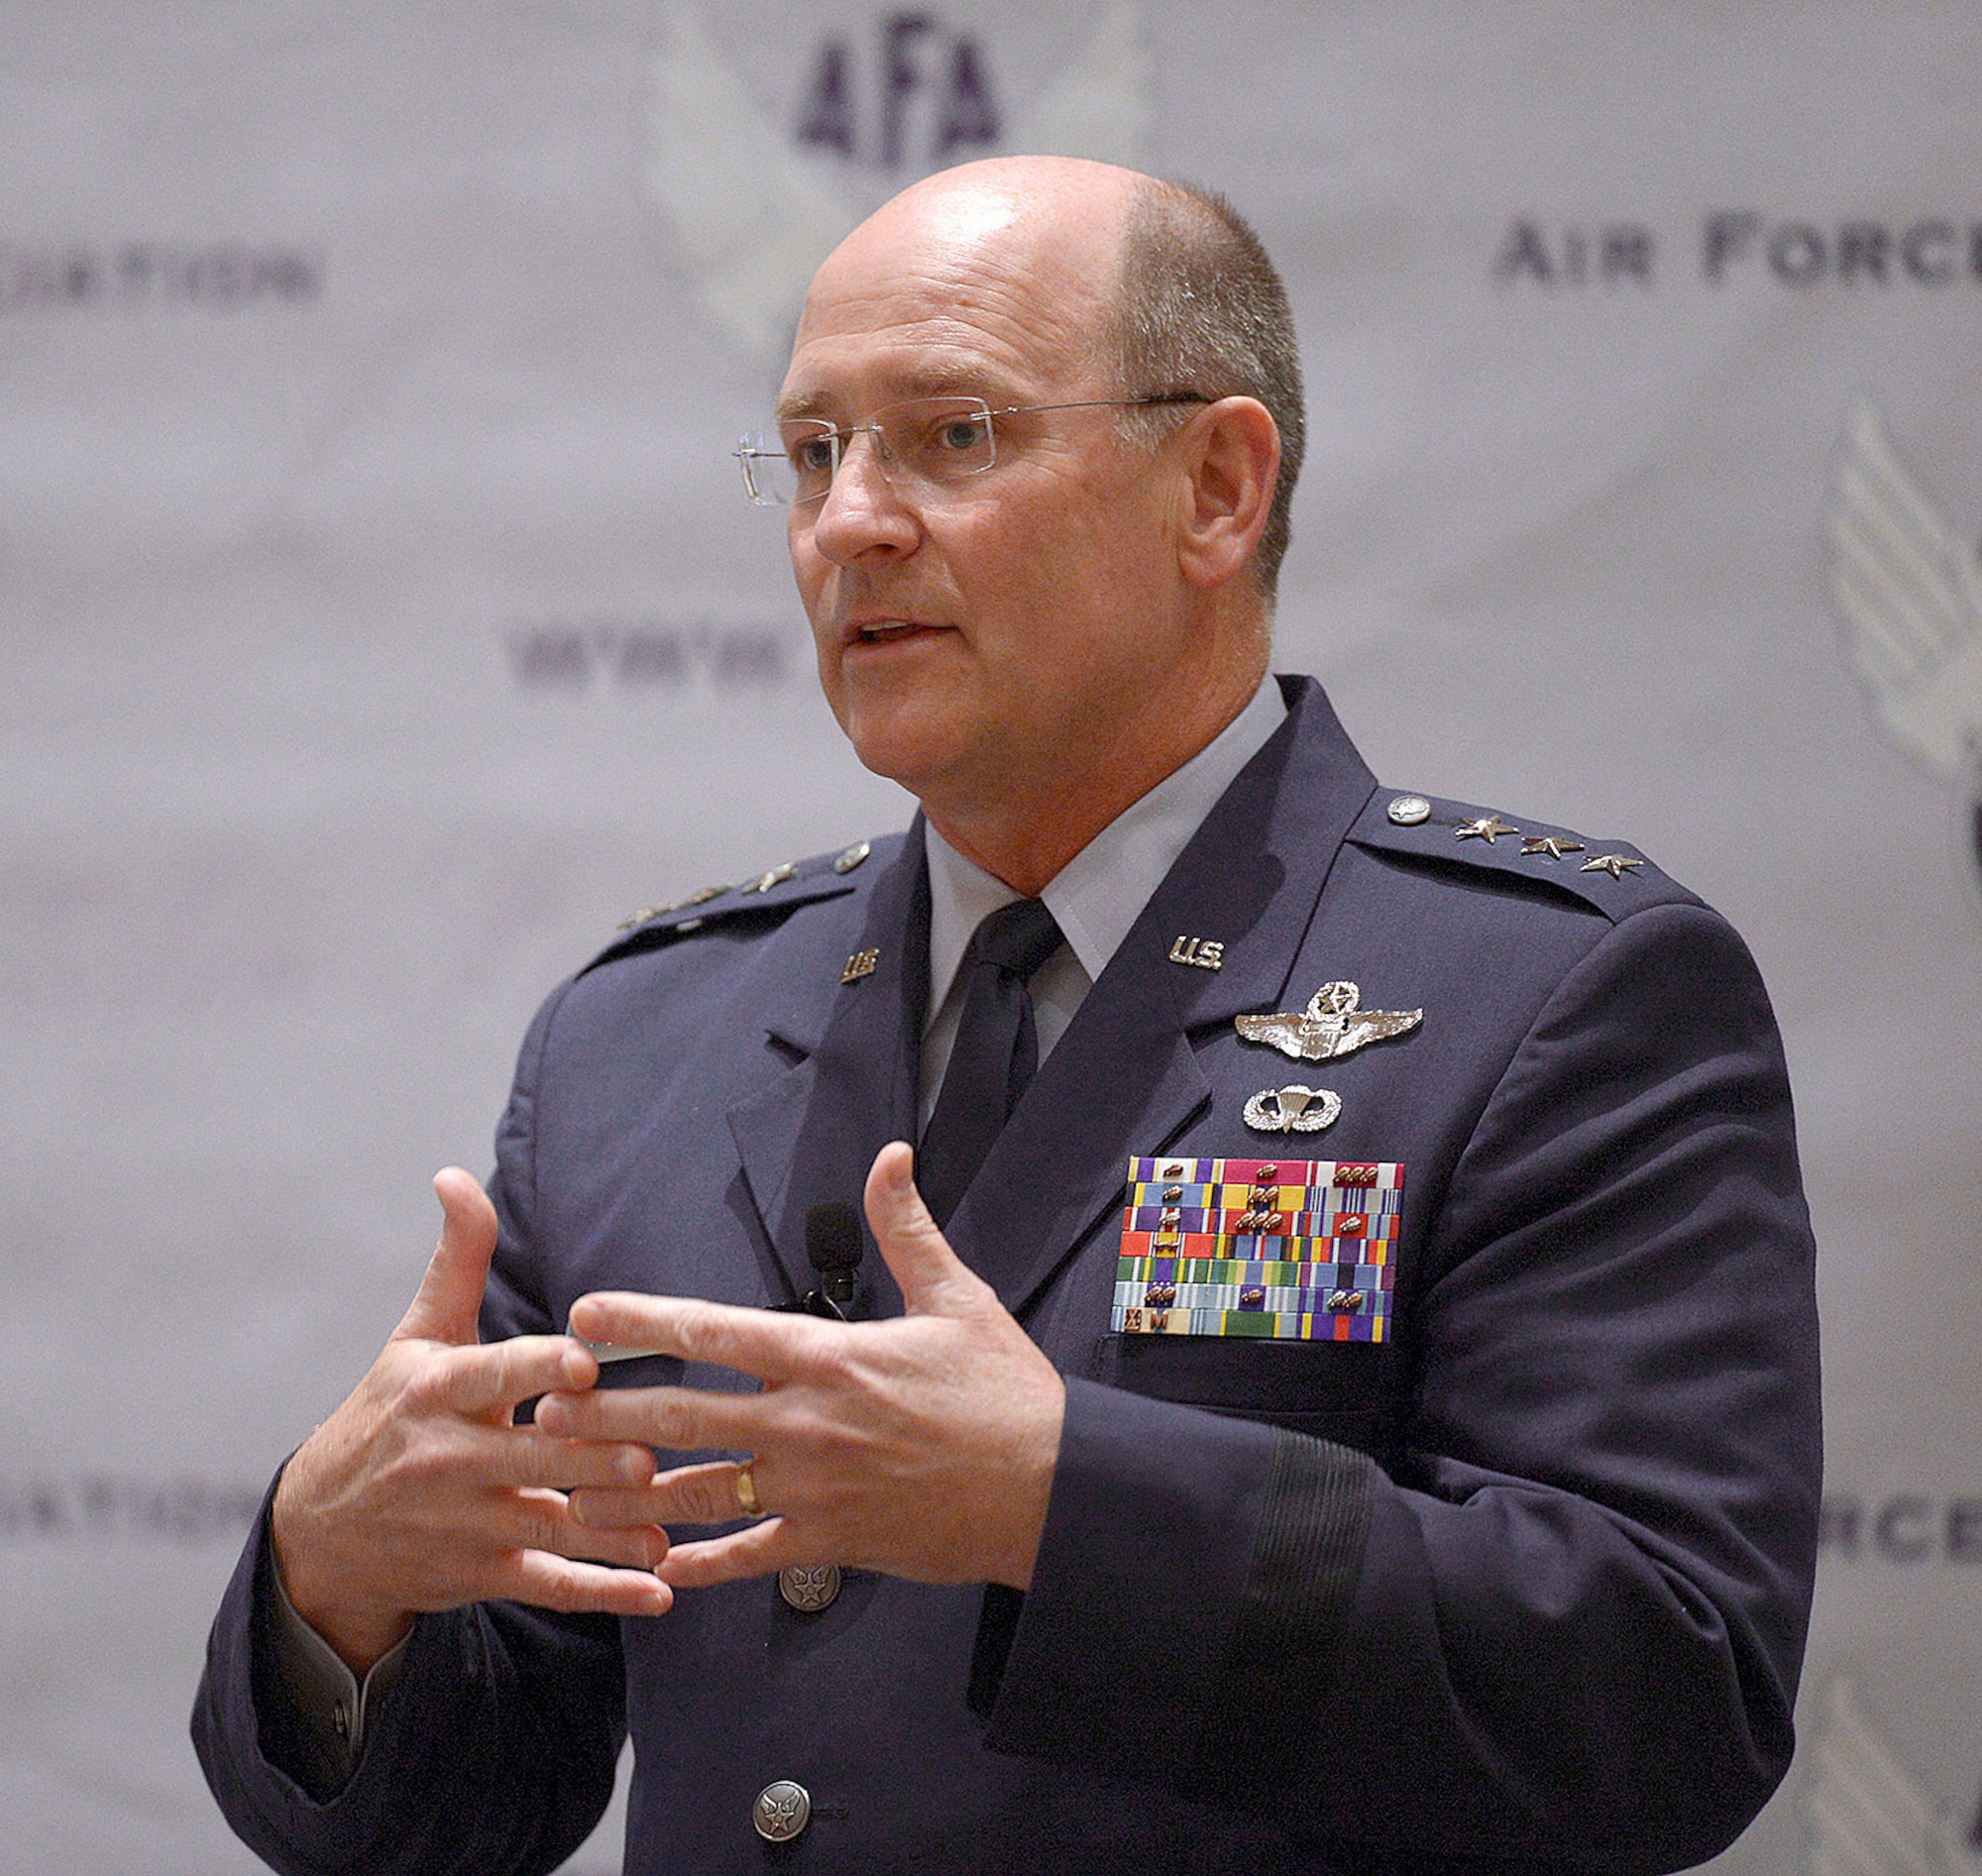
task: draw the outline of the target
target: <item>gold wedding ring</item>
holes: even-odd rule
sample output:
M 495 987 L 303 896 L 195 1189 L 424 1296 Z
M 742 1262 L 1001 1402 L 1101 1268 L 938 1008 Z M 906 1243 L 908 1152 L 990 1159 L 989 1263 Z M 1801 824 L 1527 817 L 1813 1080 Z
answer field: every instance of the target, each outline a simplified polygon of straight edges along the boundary
M 754 1519 L 763 1517 L 765 1512 L 756 1492 L 753 1474 L 754 1460 L 747 1460 L 738 1467 L 733 1482 L 736 1500 L 739 1508 L 744 1516 Z

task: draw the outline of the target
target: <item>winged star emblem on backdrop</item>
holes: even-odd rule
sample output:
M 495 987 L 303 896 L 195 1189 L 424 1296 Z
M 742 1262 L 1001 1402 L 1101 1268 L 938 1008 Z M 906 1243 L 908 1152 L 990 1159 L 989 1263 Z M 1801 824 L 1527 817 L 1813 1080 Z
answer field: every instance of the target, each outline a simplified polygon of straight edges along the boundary
M 1803 1876 L 1978 1876 L 1982 1866 L 1982 1817 L 1973 1830 L 1964 1830 L 1958 1819 L 1938 1809 L 1878 1730 L 1849 1676 L 1841 1676 L 1827 1689 L 1802 1802 L 1808 1829 Z
M 746 83 L 693 5 L 676 3 L 663 14 L 661 43 L 649 68 L 642 176 L 645 193 L 673 234 L 681 261 L 704 312 L 731 343 L 769 373 L 782 373 L 805 290 L 820 260 L 883 197 L 913 178 L 912 170 L 890 170 L 878 192 L 858 167 L 840 159 L 809 155 Z M 1007 112 L 1001 147 L 1010 151 L 1090 157 L 1140 166 L 1147 163 L 1153 123 L 1153 58 L 1141 9 L 1133 0 L 1113 0 L 1084 44 L 1026 103 Z M 1012 75 L 1000 73 L 1002 94 L 1012 90 Z
M 1921 483 L 1899 459 L 1884 421 L 1870 403 L 1861 399 L 1850 413 L 1835 475 L 1828 530 L 1830 590 L 1846 624 L 1848 648 L 1884 728 L 1922 767 L 1966 791 L 1976 864 L 1982 868 L 1982 566 L 1973 547 L 1953 531 Z

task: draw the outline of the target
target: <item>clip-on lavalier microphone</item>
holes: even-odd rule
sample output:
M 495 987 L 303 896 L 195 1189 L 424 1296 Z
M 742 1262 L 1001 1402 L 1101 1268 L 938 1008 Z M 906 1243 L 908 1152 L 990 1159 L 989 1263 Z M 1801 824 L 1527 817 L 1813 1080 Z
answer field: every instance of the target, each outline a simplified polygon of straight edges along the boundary
M 830 1320 L 847 1321 L 856 1296 L 856 1272 L 863 1251 L 859 1213 L 849 1201 L 842 1200 L 818 1203 L 809 1208 L 806 1223 L 806 1250 L 809 1261 L 822 1279 L 820 1286 L 793 1300 L 774 1306 L 781 1310 L 803 1312 Z

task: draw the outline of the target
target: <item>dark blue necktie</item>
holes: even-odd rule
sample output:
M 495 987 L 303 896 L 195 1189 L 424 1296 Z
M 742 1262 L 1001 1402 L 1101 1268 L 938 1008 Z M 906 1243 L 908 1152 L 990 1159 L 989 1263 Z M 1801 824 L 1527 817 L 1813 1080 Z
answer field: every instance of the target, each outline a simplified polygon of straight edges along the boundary
M 925 1131 L 917 1166 L 918 1186 L 937 1225 L 945 1225 L 1038 1065 L 1038 1046 L 1032 1002 L 1025 985 L 1061 942 L 1061 933 L 1042 900 L 1020 900 L 986 917 L 976 929 L 962 964 L 969 985 L 936 1108 Z

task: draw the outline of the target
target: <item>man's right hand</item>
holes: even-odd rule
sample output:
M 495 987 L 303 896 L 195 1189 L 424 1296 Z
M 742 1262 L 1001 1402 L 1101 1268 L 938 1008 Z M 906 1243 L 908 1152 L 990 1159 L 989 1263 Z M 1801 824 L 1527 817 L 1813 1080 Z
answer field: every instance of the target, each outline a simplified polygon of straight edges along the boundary
M 650 1572 L 669 1546 L 658 1526 L 598 1532 L 573 1521 L 565 1493 L 574 1487 L 640 1487 L 655 1473 L 651 1451 L 636 1444 L 556 1439 L 512 1420 L 517 1403 L 546 1392 L 590 1389 L 599 1364 L 582 1343 L 566 1336 L 530 1336 L 479 1345 L 476 1321 L 497 1231 L 494 1208 L 473 1175 L 451 1166 L 434 1178 L 445 1217 L 440 1239 L 415 1300 L 361 1384 L 290 1458 L 272 1510 L 272 1541 L 283 1585 L 295 1609 L 361 1677 L 410 1629 L 414 1614 L 500 1597 L 567 1611 L 656 1615 L 670 1607 L 673 1593 Z

